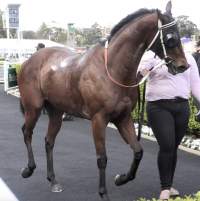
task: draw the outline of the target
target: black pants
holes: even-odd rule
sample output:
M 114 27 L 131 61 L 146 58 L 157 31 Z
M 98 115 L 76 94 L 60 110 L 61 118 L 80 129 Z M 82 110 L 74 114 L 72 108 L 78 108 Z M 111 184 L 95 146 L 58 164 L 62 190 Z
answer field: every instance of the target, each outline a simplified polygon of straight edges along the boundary
M 162 100 L 150 102 L 147 102 L 147 115 L 149 123 L 157 140 L 159 145 L 158 162 L 158 166 L 161 184 L 162 189 L 168 189 L 172 186 L 174 174 L 176 166 L 177 158 L 177 152 L 178 146 L 186 132 L 188 124 L 189 118 L 189 104 L 187 100 L 179 99 L 181 100 Z

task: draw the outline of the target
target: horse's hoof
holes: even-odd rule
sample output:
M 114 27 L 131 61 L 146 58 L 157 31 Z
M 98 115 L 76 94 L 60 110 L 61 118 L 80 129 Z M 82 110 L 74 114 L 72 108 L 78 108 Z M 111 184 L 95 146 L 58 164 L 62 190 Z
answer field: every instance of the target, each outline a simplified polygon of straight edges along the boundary
M 99 187 L 99 194 L 102 200 L 105 201 L 110 201 L 109 197 L 107 193 L 107 189 L 105 187 L 101 187 L 100 189 Z
M 110 199 L 108 195 L 109 194 L 105 194 L 101 196 L 102 201 L 110 201 Z
M 33 174 L 34 170 L 29 168 L 30 167 L 24 167 L 26 168 L 22 168 L 21 173 L 21 174 L 23 178 L 27 178 L 31 176 Z
M 59 184 L 53 184 L 51 188 L 51 191 L 54 192 L 59 193 L 57 192 L 62 192 L 63 190 L 62 186 Z
M 120 174 L 116 175 L 115 180 L 114 178 L 115 182 L 115 185 L 118 186 L 125 184 L 130 180 L 126 177 L 128 176 L 124 174 L 122 175 L 118 175 Z

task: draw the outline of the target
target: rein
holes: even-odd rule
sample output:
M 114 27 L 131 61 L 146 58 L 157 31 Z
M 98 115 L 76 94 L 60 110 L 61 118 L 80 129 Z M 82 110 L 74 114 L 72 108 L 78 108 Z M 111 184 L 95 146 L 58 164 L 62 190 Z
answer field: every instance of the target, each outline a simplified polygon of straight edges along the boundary
M 105 43 L 104 52 L 104 60 L 105 64 L 106 72 L 110 80 L 117 85 L 121 87 L 128 88 L 133 88 L 138 86 L 145 82 L 145 81 L 148 77 L 151 71 L 152 71 L 165 64 L 167 64 L 166 63 L 165 59 L 168 58 L 164 42 L 163 37 L 163 32 L 162 30 L 170 27 L 175 25 L 176 23 L 176 21 L 175 20 L 167 24 L 163 25 L 160 19 L 158 19 L 158 30 L 156 34 L 149 45 L 145 51 L 151 50 L 150 49 L 155 42 L 159 35 L 160 33 L 160 39 L 164 55 L 164 59 L 158 64 L 152 68 L 152 70 L 147 73 L 141 80 L 141 81 L 135 84 L 131 85 L 125 85 L 119 82 L 113 78 L 108 70 L 108 48 L 109 44 L 108 43 L 108 39 Z

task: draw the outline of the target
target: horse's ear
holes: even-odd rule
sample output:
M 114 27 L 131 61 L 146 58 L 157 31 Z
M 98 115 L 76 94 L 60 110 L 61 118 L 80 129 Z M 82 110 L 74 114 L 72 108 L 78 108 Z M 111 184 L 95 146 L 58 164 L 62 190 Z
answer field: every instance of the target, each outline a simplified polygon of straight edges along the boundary
M 171 0 L 167 3 L 166 8 L 166 14 L 170 16 L 172 16 L 172 11 L 171 13 L 172 8 L 172 4 Z

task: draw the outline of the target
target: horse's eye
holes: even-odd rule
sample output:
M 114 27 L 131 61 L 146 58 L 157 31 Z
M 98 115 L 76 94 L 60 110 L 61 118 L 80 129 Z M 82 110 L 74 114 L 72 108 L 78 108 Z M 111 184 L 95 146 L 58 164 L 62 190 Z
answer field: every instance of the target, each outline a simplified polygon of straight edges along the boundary
M 171 48 L 173 48 L 177 46 L 178 44 L 178 38 L 176 34 L 174 33 L 169 33 L 167 34 L 166 34 L 164 38 L 164 42 L 166 46 L 166 47 Z

